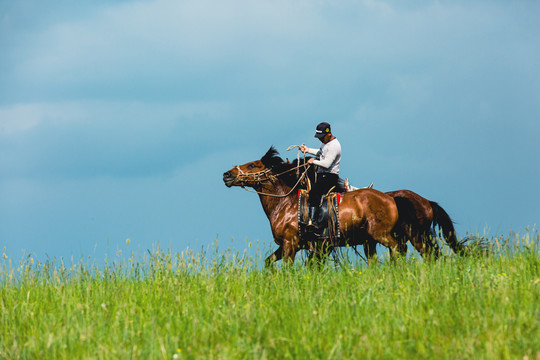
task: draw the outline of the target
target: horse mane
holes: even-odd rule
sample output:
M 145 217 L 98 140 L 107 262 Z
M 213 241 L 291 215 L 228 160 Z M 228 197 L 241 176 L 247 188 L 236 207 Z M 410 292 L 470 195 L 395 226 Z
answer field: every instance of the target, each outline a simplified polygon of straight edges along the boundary
M 261 162 L 267 167 L 271 169 L 278 174 L 286 172 L 285 174 L 278 176 L 286 184 L 291 187 L 295 185 L 299 179 L 296 171 L 290 169 L 296 168 L 299 164 L 298 158 L 292 161 L 294 162 L 286 162 L 281 158 L 279 152 L 272 145 L 265 155 L 261 158 Z M 336 187 L 333 191 L 340 192 L 347 192 L 344 185 L 344 181 L 340 178 Z M 307 174 L 313 183 L 315 174 L 314 167 L 311 167 Z M 300 174 L 303 172 L 301 170 Z
M 261 158 L 261 162 L 267 167 L 275 171 L 287 164 L 283 160 L 279 155 L 279 152 L 274 148 L 276 147 L 272 146 L 270 148 L 265 155 Z
M 296 185 L 299 179 L 296 169 L 295 169 L 298 165 L 298 161 L 296 158 L 293 162 L 285 161 L 281 158 L 279 152 L 272 145 L 265 155 L 261 158 L 261 162 L 268 168 L 270 168 L 274 173 L 279 174 L 278 178 L 288 186 L 292 187 Z M 312 173 L 311 169 L 309 172 Z

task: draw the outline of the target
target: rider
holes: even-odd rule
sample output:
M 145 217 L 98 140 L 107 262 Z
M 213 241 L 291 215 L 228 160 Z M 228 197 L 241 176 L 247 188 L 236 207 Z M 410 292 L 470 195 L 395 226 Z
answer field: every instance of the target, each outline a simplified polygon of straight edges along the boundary
M 341 156 L 341 146 L 336 137 L 332 134 L 330 124 L 323 122 L 317 125 L 315 136 L 322 142 L 320 149 L 312 149 L 303 144 L 299 148 L 304 153 L 308 153 L 316 156 L 318 158 L 309 158 L 308 163 L 317 166 L 317 172 L 316 181 L 313 185 L 309 194 L 309 211 L 310 221 L 307 228 L 313 230 L 318 230 L 317 219 L 322 196 L 326 194 L 332 187 L 337 186 L 339 178 L 339 167 Z

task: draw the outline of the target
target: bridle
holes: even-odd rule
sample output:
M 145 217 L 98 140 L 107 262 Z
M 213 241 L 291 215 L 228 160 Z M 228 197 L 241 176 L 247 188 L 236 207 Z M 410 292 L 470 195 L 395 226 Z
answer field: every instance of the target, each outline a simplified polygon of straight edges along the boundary
M 238 182 L 241 187 L 248 186 L 255 184 L 259 184 L 268 181 L 272 182 L 276 179 L 276 175 L 269 175 L 272 169 L 268 169 L 254 173 L 245 173 L 238 165 L 234 167 L 238 172 L 238 174 L 235 178 L 235 182 Z
M 294 167 L 283 172 L 278 174 L 271 174 L 272 169 L 267 169 L 259 172 L 253 173 L 244 173 L 238 165 L 234 167 L 239 173 L 235 178 L 235 182 L 239 184 L 243 189 L 249 192 L 255 193 L 266 196 L 279 198 L 283 198 L 289 196 L 295 189 L 305 177 L 308 171 L 311 166 L 310 164 L 304 163 L 304 164 Z M 253 190 L 246 189 L 245 186 L 259 185 L 269 181 L 273 183 L 277 180 L 278 177 L 294 170 L 301 169 L 299 168 L 305 167 L 304 171 L 296 183 L 288 193 L 284 195 L 278 195 L 269 193 L 265 193 Z

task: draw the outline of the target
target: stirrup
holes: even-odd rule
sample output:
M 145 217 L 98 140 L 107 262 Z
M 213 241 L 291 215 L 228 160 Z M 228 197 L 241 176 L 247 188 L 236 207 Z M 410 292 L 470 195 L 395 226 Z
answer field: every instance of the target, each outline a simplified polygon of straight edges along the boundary
M 319 208 L 310 206 L 308 210 L 308 215 L 309 219 L 307 224 L 306 227 L 306 231 L 316 233 L 319 229 L 319 227 L 316 220 L 318 213 Z
M 322 236 L 320 228 L 313 224 L 309 225 L 306 225 L 305 232 L 306 233 L 310 234 L 315 237 L 320 237 Z

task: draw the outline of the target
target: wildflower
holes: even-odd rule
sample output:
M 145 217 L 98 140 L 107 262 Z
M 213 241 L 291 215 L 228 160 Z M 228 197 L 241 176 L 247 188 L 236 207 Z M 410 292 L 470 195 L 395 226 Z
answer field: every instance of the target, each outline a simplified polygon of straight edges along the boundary
M 128 237 L 126 240 L 126 245 L 129 245 L 130 244 L 130 240 Z
M 9 257 L 4 253 L 3 254 L 3 258 L 6 259 Z

